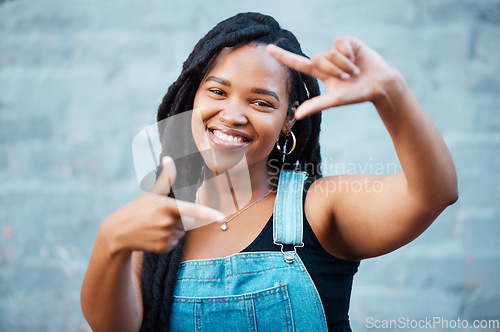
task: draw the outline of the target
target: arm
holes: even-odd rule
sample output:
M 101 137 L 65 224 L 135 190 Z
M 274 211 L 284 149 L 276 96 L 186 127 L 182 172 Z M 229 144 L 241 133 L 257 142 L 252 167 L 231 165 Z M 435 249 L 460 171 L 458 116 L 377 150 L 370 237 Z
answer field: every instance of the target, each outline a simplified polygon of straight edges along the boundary
M 81 302 L 82 310 L 93 331 L 139 331 L 142 321 L 142 294 L 140 282 L 140 278 L 142 255 L 138 253 L 133 255 L 130 251 L 117 252 L 110 248 L 105 232 L 101 229 L 98 235 L 82 287 L 81 294 Z
M 327 53 L 317 56 L 310 60 L 271 47 L 270 53 L 290 67 L 321 79 L 328 86 L 328 93 L 304 102 L 297 110 L 297 117 L 303 117 L 330 107 L 368 101 L 374 104 L 392 139 L 404 172 L 386 176 L 376 176 L 364 174 L 329 177 L 321 179 L 311 187 L 313 201 L 326 205 L 326 213 L 314 213 L 319 222 L 318 227 L 326 247 L 339 256 L 347 259 L 356 260 L 381 255 L 401 247 L 421 234 L 448 205 L 456 201 L 458 194 L 455 168 L 450 154 L 435 125 L 412 95 L 400 73 L 388 65 L 381 56 L 354 37 L 343 37 L 336 40 L 336 46 Z M 322 188 L 337 188 L 325 192 Z M 363 190 L 351 190 L 359 187 Z
M 164 167 L 151 192 L 141 196 L 115 212 L 104 221 L 98 233 L 87 271 L 81 288 L 81 305 L 83 313 L 93 331 L 138 331 L 142 325 L 143 313 L 142 283 L 141 276 L 143 251 L 159 253 L 172 250 L 177 244 L 179 239 L 185 234 L 180 212 L 186 217 L 190 217 L 194 220 L 213 221 L 225 220 L 225 216 L 216 210 L 203 206 L 170 198 L 163 194 L 170 191 L 171 185 L 175 179 L 175 165 L 164 158 Z
M 457 200 L 458 196 L 456 171 L 451 155 L 436 126 L 411 93 L 402 76 L 397 72 L 389 82 L 379 98 L 374 103 L 380 116 L 392 138 L 403 172 L 398 175 L 403 182 L 401 186 L 406 185 L 406 191 L 413 201 L 419 205 L 421 210 L 440 211 Z
M 339 190 L 327 193 L 326 200 L 330 214 L 328 220 L 335 223 L 336 232 L 332 232 L 331 241 L 337 243 L 338 249 L 344 257 L 355 260 L 381 255 L 394 250 L 408 243 L 424 232 L 445 208 L 456 201 L 458 197 L 456 171 L 450 154 L 435 125 L 411 94 L 403 79 L 398 74 L 391 83 L 391 89 L 377 100 L 375 104 L 380 115 L 391 136 L 402 167 L 404 171 L 388 176 L 354 175 L 326 178 L 321 181 L 335 181 Z M 357 188 L 354 182 L 363 183 L 363 191 L 341 190 L 347 188 Z M 342 181 L 346 182 L 342 188 Z

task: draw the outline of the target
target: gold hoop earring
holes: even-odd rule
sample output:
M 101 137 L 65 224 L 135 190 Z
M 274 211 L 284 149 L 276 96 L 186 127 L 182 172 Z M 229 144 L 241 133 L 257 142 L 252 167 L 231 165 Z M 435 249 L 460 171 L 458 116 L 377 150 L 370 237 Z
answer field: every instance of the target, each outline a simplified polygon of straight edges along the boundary
M 279 152 L 283 153 L 283 157 L 292 153 L 294 150 L 296 146 L 296 138 L 292 131 L 290 131 L 289 134 L 287 134 L 287 138 L 283 146 L 283 150 L 279 144 L 280 135 L 278 138 L 276 142 L 276 146 Z M 290 135 L 292 136 L 292 148 L 287 153 L 286 148 L 286 147 L 288 140 L 288 135 Z

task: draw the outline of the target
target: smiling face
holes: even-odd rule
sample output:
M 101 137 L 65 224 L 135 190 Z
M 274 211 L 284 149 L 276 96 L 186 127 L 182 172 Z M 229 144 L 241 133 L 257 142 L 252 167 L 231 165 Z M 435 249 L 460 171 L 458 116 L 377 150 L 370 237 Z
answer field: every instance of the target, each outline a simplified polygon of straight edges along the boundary
M 251 44 L 223 50 L 216 60 L 214 65 L 201 82 L 194 99 L 193 126 L 193 137 L 209 168 L 218 173 L 222 172 L 235 165 L 244 155 L 249 168 L 266 166 L 268 157 L 274 146 L 280 132 L 290 128 L 293 123 L 294 119 L 287 116 L 289 101 L 287 88 L 288 70 L 280 63 L 267 53 L 264 45 Z

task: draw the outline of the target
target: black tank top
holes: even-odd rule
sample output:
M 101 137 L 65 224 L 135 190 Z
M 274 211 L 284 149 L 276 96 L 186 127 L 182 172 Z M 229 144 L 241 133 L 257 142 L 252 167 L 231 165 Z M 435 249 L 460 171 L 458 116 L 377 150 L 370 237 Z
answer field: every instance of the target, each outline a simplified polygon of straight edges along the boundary
M 353 277 L 359 267 L 359 262 L 347 261 L 336 257 L 330 254 L 322 247 L 307 220 L 304 211 L 303 222 L 304 235 L 303 239 L 304 247 L 297 248 L 297 252 L 303 262 L 317 289 L 323 304 L 329 331 L 351 331 L 349 323 L 348 313 Z M 273 244 L 273 231 L 272 222 L 273 218 L 272 215 L 261 232 L 249 246 L 241 252 L 280 251 L 280 246 Z M 303 204 L 307 190 L 315 179 L 310 177 L 304 184 L 305 189 L 303 199 Z

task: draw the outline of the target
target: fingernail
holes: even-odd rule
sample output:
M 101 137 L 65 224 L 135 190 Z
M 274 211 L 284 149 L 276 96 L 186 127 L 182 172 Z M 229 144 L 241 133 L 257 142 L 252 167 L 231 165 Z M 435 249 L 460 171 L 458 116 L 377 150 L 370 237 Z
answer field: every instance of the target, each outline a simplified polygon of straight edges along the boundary
M 349 79 L 351 76 L 349 74 L 345 73 L 341 73 L 340 78 L 346 80 L 344 79 Z
M 359 75 L 360 73 L 360 69 L 359 68 L 355 68 L 353 71 L 354 76 L 355 75 Z
M 271 44 L 268 44 L 266 47 L 267 50 L 274 50 L 272 49 L 276 50 L 276 49 L 275 45 Z
M 219 223 L 223 223 L 227 219 L 225 215 L 223 214 L 219 214 L 221 215 L 217 215 L 215 221 Z
M 172 161 L 172 158 L 169 156 L 165 156 L 162 158 L 162 162 L 163 166 L 165 166 L 170 162 Z
M 182 223 L 185 231 L 192 230 L 190 229 L 196 228 L 196 219 L 193 217 L 185 216 L 181 216 L 182 220 Z

